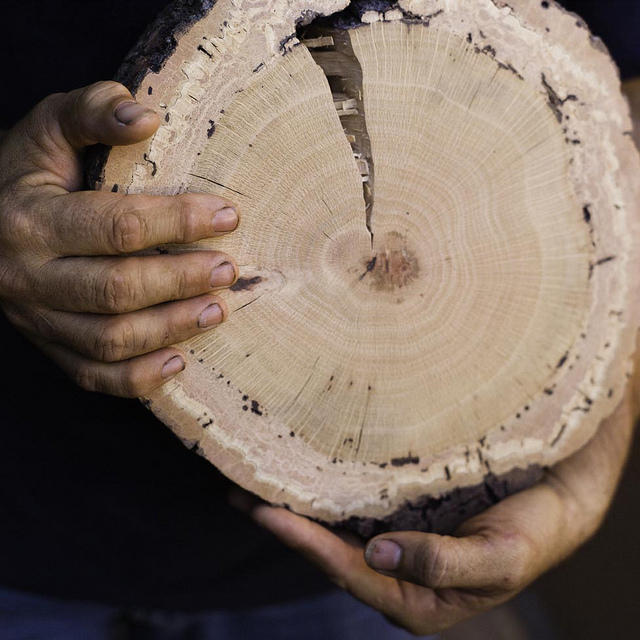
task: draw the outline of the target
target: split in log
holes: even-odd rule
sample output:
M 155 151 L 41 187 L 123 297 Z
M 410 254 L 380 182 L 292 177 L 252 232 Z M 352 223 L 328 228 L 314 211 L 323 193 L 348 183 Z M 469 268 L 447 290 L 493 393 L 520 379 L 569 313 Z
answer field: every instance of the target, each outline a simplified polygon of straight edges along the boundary
M 403 0 L 399 2 L 328 0 L 223 0 L 177 3 L 156 22 L 125 62 L 120 77 L 142 103 L 162 113 L 165 122 L 150 141 L 105 153 L 92 168 L 98 188 L 134 193 L 174 194 L 191 191 L 221 194 L 238 202 L 245 215 L 240 229 L 227 238 L 161 249 L 172 252 L 214 247 L 236 257 L 242 277 L 225 295 L 232 315 L 223 327 L 183 344 L 190 357 L 185 373 L 146 399 L 148 406 L 186 442 L 236 482 L 267 500 L 329 523 L 347 522 L 366 535 L 391 527 L 451 531 L 459 521 L 538 478 L 541 470 L 583 447 L 621 398 L 634 346 L 639 270 L 637 253 L 640 163 L 630 135 L 631 124 L 614 63 L 578 18 L 554 4 L 518 0 Z

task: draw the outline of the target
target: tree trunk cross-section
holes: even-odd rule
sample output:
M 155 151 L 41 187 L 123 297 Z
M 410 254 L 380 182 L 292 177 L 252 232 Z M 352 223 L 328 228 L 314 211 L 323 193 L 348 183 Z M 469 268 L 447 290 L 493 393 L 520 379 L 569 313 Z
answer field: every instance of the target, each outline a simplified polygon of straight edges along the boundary
M 235 481 L 269 501 L 331 524 L 347 523 L 367 536 L 392 527 L 450 531 L 463 519 L 538 478 L 542 470 L 581 448 L 620 400 L 629 371 L 638 319 L 639 161 L 617 72 L 605 49 L 578 18 L 554 3 L 488 0 L 417 0 L 352 2 L 341 0 L 221 0 L 177 3 L 152 26 L 122 67 L 121 78 L 142 102 L 164 114 L 164 123 L 149 142 L 104 152 L 90 170 L 96 187 L 127 193 L 175 194 L 190 191 L 221 194 L 237 201 L 244 213 L 241 228 L 229 237 L 161 251 L 177 252 L 213 247 L 235 256 L 242 276 L 225 296 L 232 313 L 223 327 L 183 344 L 190 357 L 186 371 L 145 401 L 178 436 Z

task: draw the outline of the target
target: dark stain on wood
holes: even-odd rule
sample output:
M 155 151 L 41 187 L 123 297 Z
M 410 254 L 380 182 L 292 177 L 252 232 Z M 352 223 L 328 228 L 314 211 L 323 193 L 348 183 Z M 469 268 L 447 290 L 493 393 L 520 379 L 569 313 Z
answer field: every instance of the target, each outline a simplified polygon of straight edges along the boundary
M 593 274 L 594 269 L 602 265 L 616 260 L 616 256 L 607 256 L 607 257 L 600 259 L 595 262 L 590 264 L 589 269 L 589 278 L 591 278 Z
M 264 280 L 261 276 L 255 276 L 250 278 L 244 277 L 239 278 L 230 288 L 230 290 L 235 292 L 239 291 L 243 291 L 252 290 L 258 284 Z
M 147 156 L 149 155 L 145 153 L 143 155 L 143 159 L 148 163 L 152 165 L 151 177 L 152 176 L 153 177 L 156 175 L 157 171 L 157 164 Z
M 213 57 L 211 53 L 204 48 L 200 43 L 197 48 L 197 50 L 203 53 L 210 58 L 212 58 Z
M 567 351 L 560 359 L 556 365 L 556 369 L 558 369 L 562 368 L 567 361 L 569 356 L 569 352 Z
M 548 103 L 555 115 L 559 123 L 562 123 L 563 119 L 563 115 L 562 108 L 567 101 L 578 101 L 577 95 L 569 94 L 563 100 L 551 86 L 547 80 L 546 75 L 542 72 L 541 77 L 543 87 L 548 97 Z
M 489 55 L 493 58 L 495 58 L 497 54 L 496 49 L 490 45 L 486 45 L 485 47 L 481 48 L 477 46 L 476 45 L 474 49 L 477 54 L 483 53 Z
M 506 64 L 499 61 L 496 61 L 499 67 L 512 73 L 521 80 L 524 80 L 523 76 L 515 69 L 512 64 Z
M 259 416 L 263 416 L 263 412 L 259 404 L 256 400 L 252 400 L 251 403 L 251 412 Z
M 360 275 L 359 280 L 363 280 L 366 275 L 371 272 L 375 268 L 377 260 L 377 256 L 374 256 L 373 258 L 366 263 L 366 268 L 364 272 Z
M 420 458 L 416 456 L 412 456 L 410 452 L 408 455 L 403 457 L 393 458 L 390 461 L 391 465 L 395 467 L 401 467 L 410 464 L 419 464 Z

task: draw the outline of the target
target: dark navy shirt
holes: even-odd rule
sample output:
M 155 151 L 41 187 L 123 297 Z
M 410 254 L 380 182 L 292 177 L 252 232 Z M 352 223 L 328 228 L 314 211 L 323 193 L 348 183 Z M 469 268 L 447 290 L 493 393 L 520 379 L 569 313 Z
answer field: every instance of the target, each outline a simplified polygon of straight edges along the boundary
M 328 582 L 312 567 L 226 505 L 227 482 L 209 463 L 187 449 L 138 402 L 82 392 L 0 316 L 1 365 L 4 375 L 0 423 L 0 585 L 70 598 L 183 609 L 242 606 L 281 601 L 330 588 Z M 0 24 L 0 128 L 9 128 L 40 99 L 53 92 L 70 90 L 114 75 L 122 59 L 144 29 L 166 3 L 162 0 L 3 0 Z M 640 75 L 640 3 L 636 0 L 600 0 L 596 2 L 569 1 L 568 7 L 582 14 L 596 34 L 602 36 L 621 67 L 623 77 Z

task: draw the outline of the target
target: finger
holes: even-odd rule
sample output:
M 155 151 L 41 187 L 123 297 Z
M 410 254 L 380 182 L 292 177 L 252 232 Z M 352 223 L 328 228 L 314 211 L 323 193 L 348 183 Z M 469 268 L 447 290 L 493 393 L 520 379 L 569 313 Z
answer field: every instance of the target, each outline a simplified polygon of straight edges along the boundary
M 342 588 L 347 590 L 360 599 L 390 615 L 396 612 L 402 599 L 402 594 L 397 581 L 376 573 L 367 566 L 363 557 L 362 550 L 349 544 L 321 525 L 282 508 L 272 507 L 264 503 L 257 503 L 249 508 L 249 514 L 254 521 L 271 532 L 284 543 L 306 557 L 315 564 L 335 583 Z M 237 493 L 232 503 L 244 510 L 242 500 Z
M 365 552 L 365 560 L 370 567 L 386 575 L 433 589 L 460 588 L 473 589 L 484 589 L 497 585 L 503 576 L 509 574 L 514 558 L 507 548 L 497 548 L 495 539 L 481 534 L 460 538 L 415 532 L 396 532 L 376 538 L 368 543 Z
M 126 145 L 136 143 L 149 137 L 159 127 L 160 117 L 153 110 L 138 103 L 124 85 L 111 81 L 103 81 L 65 94 L 60 94 L 52 100 L 50 106 L 52 117 L 58 121 L 66 141 L 75 151 L 96 143 L 108 145 Z
M 118 258 L 59 258 L 51 261 L 38 271 L 30 289 L 37 293 L 37 300 L 43 305 L 56 310 L 96 313 L 127 313 L 169 301 L 191 298 L 231 285 L 236 280 L 238 271 L 235 261 L 225 253 L 204 251 L 192 251 L 176 255 L 166 255 Z
M 21 123 L 35 141 L 47 144 L 55 144 L 64 149 L 78 151 L 87 146 L 99 143 L 107 145 L 126 145 L 139 142 L 147 138 L 156 130 L 160 123 L 160 118 L 153 110 L 138 103 L 124 85 L 111 81 L 102 81 L 70 92 L 50 95 L 38 104 Z
M 66 179 L 69 167 L 65 160 L 75 159 L 76 153 L 84 147 L 97 143 L 109 145 L 127 145 L 139 142 L 151 136 L 157 129 L 161 120 L 154 111 L 136 102 L 129 91 L 119 83 L 107 81 L 97 83 L 71 92 L 51 95 L 38 104 L 8 135 L 14 141 L 16 136 L 20 136 L 20 144 L 15 145 L 15 162 L 11 164 L 15 175 L 23 174 L 26 169 L 43 168 L 61 177 L 61 182 L 67 189 Z
M 341 587 L 359 592 L 358 583 L 368 583 L 372 577 L 374 583 L 383 584 L 394 582 L 372 572 L 363 561 L 362 551 L 352 546 L 324 527 L 285 509 L 273 507 L 260 503 L 252 508 L 250 515 L 257 523 L 270 531 L 289 546 L 302 554 L 321 568 L 329 578 Z M 367 592 L 371 591 L 375 584 L 367 584 Z
M 255 521 L 278 537 L 283 543 L 299 552 L 320 568 L 335 583 L 366 604 L 375 608 L 394 622 L 408 629 L 413 633 L 422 635 L 439 631 L 458 621 L 470 616 L 480 606 L 476 603 L 463 602 L 450 592 L 446 592 L 450 598 L 442 600 L 434 590 L 418 587 L 377 573 L 367 566 L 361 550 L 348 544 L 324 527 L 285 509 L 271 507 L 263 503 L 259 503 L 236 492 L 231 503 L 249 514 Z
M 175 348 L 168 348 L 117 363 L 100 363 L 84 357 L 63 346 L 52 343 L 42 344 L 40 340 L 40 348 L 60 366 L 80 387 L 88 391 L 99 392 L 115 396 L 131 398 L 144 396 L 172 379 L 185 368 L 184 354 Z
M 564 509 L 561 501 L 555 493 L 543 484 L 510 497 L 481 514 L 465 522 L 456 533 L 456 537 L 416 532 L 396 532 L 380 535 L 369 542 L 365 551 L 365 557 L 368 565 L 384 574 L 434 589 L 458 588 L 492 592 L 514 592 L 520 590 L 550 566 L 550 558 L 559 546 L 563 546 L 562 533 L 565 528 Z
M 131 313 L 111 315 L 73 313 L 42 308 L 23 308 L 9 311 L 8 317 L 25 332 L 38 335 L 50 342 L 63 345 L 93 360 L 101 362 L 116 362 L 154 351 L 199 335 L 217 326 L 226 319 L 228 312 L 226 303 L 217 296 L 209 294 L 183 301 L 166 303 Z
M 101 192 L 78 192 L 47 198 L 47 211 L 32 210 L 33 215 L 48 250 L 52 255 L 67 256 L 112 255 L 131 253 L 164 244 L 175 243 L 189 243 L 223 234 L 235 230 L 239 224 L 238 208 L 226 199 L 215 195 L 199 194 L 183 194 L 175 196 L 123 195 Z

